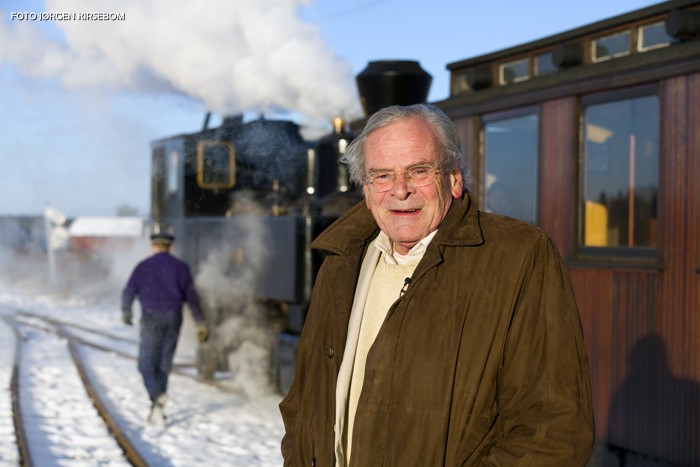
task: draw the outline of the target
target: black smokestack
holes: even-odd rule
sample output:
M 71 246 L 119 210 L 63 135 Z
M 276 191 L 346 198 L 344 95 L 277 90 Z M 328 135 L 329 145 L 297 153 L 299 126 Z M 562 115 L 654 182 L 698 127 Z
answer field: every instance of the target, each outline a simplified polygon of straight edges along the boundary
M 382 108 L 394 105 L 411 105 L 426 102 L 432 80 L 432 76 L 422 69 L 417 61 L 399 60 L 370 61 L 368 65 L 356 78 L 356 82 L 364 110 L 367 118 Z

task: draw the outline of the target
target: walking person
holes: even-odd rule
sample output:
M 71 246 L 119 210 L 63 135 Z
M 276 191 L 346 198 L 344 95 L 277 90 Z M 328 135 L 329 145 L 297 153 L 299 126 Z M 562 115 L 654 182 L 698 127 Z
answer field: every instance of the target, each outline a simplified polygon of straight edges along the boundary
M 197 325 L 197 336 L 200 343 L 206 340 L 208 332 L 204 322 L 204 318 L 189 267 L 186 263 L 170 254 L 174 236 L 163 233 L 156 233 L 150 236 L 153 255 L 139 263 L 133 271 L 122 293 L 122 312 L 123 322 L 127 325 L 132 325 L 133 314 L 132 307 L 133 302 L 137 296 L 141 305 L 140 340 L 138 366 L 151 402 L 149 422 L 153 423 L 165 417 L 163 411 L 167 398 L 168 381 L 183 319 L 182 306 L 186 301 Z
M 450 118 L 435 106 L 419 105 L 381 109 L 370 117 L 362 133 L 350 145 L 345 154 L 352 180 L 362 185 L 365 199 L 330 226 L 311 245 L 328 253 L 318 274 L 298 348 L 295 380 L 280 407 L 286 431 L 281 446 L 285 466 L 388 467 L 411 466 L 585 466 L 593 449 L 594 429 L 588 361 L 578 312 L 566 267 L 552 241 L 537 227 L 515 219 L 479 211 L 470 193 L 464 189 L 459 138 Z

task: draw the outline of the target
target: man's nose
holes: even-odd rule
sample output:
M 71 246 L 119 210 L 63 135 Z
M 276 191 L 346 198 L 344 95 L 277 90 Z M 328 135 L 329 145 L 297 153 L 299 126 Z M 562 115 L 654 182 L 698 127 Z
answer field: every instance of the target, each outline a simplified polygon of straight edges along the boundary
M 407 177 L 405 173 L 396 173 L 393 187 L 394 196 L 400 199 L 405 199 L 409 194 L 414 193 L 415 189 Z

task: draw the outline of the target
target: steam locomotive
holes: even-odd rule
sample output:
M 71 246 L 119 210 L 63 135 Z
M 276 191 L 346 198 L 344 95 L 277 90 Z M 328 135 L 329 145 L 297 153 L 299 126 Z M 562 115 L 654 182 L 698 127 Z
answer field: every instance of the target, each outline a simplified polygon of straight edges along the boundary
M 314 278 L 322 260 L 320 253 L 310 251 L 310 242 L 325 228 L 362 198 L 359 188 L 351 186 L 346 165 L 339 162 L 352 138 L 343 119 L 334 119 L 332 133 L 314 141 L 304 140 L 297 124 L 290 121 L 259 119 L 247 121 L 241 116 L 225 117 L 220 127 L 208 128 L 208 115 L 201 132 L 172 136 L 152 142 L 151 219 L 154 230 L 167 229 L 176 236 L 175 253 L 192 266 L 212 337 L 198 349 L 197 368 L 202 377 L 213 377 L 215 372 L 228 369 L 227 355 L 251 335 L 231 339 L 232 327 L 266 329 L 268 338 L 260 345 L 271 347 L 271 380 L 281 393 L 286 392 L 293 378 L 296 343 L 302 329 Z M 426 102 L 431 78 L 415 61 L 373 61 L 355 78 L 367 116 L 386 105 Z

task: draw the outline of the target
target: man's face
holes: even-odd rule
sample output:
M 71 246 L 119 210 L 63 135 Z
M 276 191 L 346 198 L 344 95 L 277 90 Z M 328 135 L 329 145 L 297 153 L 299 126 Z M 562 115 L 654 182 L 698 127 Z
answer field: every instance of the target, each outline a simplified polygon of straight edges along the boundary
M 453 198 L 459 198 L 462 193 L 462 178 L 459 169 L 449 173 L 431 174 L 429 183 L 424 186 L 415 186 L 404 177 L 406 169 L 420 164 L 438 168 L 443 156 L 438 154 L 432 130 L 422 119 L 418 117 L 395 123 L 370 133 L 365 144 L 365 163 L 368 174 L 379 171 L 387 171 L 399 174 L 392 188 L 384 192 L 376 192 L 367 181 L 363 187 L 366 202 L 380 228 L 386 233 L 393 242 L 395 251 L 405 255 L 412 247 L 438 227 L 446 215 Z

